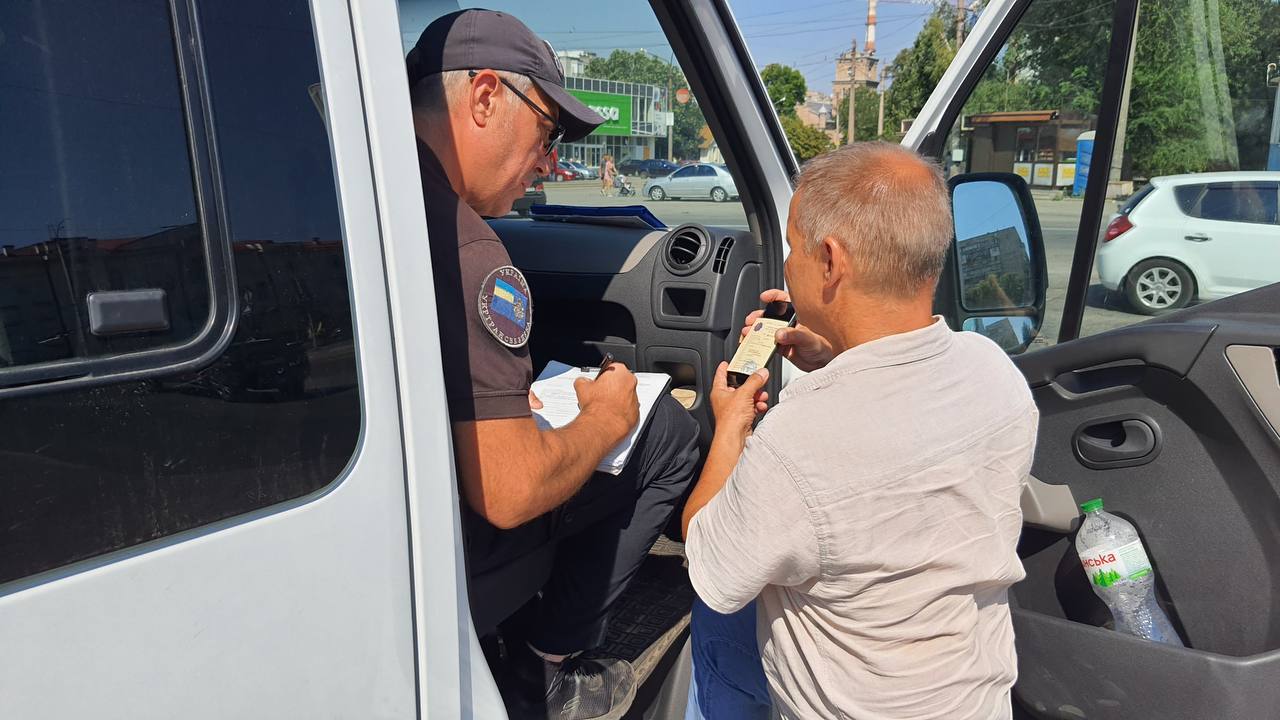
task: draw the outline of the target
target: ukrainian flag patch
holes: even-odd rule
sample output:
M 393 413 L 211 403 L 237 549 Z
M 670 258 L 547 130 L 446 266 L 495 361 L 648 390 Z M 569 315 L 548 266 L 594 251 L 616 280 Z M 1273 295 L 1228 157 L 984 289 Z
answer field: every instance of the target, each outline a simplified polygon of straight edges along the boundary
M 488 331 L 500 342 L 509 347 L 521 347 L 527 343 L 532 325 L 532 303 L 527 281 L 517 268 L 507 265 L 493 270 L 482 284 L 478 304 L 480 319 Z

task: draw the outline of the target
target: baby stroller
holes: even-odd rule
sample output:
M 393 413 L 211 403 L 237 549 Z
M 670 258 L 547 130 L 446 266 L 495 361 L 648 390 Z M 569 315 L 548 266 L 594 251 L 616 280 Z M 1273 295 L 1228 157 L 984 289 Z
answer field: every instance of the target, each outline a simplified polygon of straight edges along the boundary
M 631 182 L 623 174 L 618 174 L 614 179 L 613 183 L 614 187 L 618 192 L 618 196 L 634 196 L 636 192 Z

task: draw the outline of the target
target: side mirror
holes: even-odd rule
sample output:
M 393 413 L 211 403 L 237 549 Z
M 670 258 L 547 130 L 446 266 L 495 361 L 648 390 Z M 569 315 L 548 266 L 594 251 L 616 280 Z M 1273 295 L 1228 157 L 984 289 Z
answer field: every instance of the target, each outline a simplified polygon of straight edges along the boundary
M 944 316 L 954 328 L 977 332 L 991 338 L 1012 355 L 1023 352 L 1038 335 L 1043 321 L 1047 283 L 1047 272 L 1043 238 L 1034 203 L 1027 184 L 1020 176 L 1010 173 L 970 173 L 951 178 L 948 182 L 951 194 L 955 233 L 952 247 L 935 296 L 935 310 Z

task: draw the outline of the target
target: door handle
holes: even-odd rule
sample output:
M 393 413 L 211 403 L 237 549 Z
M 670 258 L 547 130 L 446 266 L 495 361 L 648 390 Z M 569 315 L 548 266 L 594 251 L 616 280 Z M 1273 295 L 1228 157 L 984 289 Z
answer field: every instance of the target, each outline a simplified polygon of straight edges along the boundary
M 1160 432 L 1154 422 L 1144 418 L 1127 417 L 1097 421 L 1081 427 L 1075 434 L 1073 443 L 1077 456 L 1087 466 L 1096 468 L 1130 466 L 1150 462 L 1155 456 L 1160 443 Z
M 1184 240 L 1195 242 L 1209 242 L 1212 238 L 1203 234 L 1193 234 L 1184 236 Z

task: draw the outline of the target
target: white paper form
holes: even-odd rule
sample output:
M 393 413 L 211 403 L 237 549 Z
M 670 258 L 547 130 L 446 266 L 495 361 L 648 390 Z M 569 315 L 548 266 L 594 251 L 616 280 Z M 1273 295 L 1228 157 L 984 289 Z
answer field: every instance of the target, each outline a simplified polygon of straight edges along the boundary
M 577 397 L 573 384 L 580 377 L 591 379 L 598 373 L 595 369 L 585 370 L 556 361 L 550 361 L 530 387 L 543 405 L 542 409 L 532 411 L 536 423 L 541 430 L 564 427 L 580 414 Z M 597 467 L 598 471 L 618 476 L 624 468 L 640 431 L 645 425 L 657 401 L 665 392 L 670 382 L 670 376 L 664 373 L 635 373 L 637 380 L 637 393 L 639 404 L 639 421 L 626 438 L 606 454 Z

